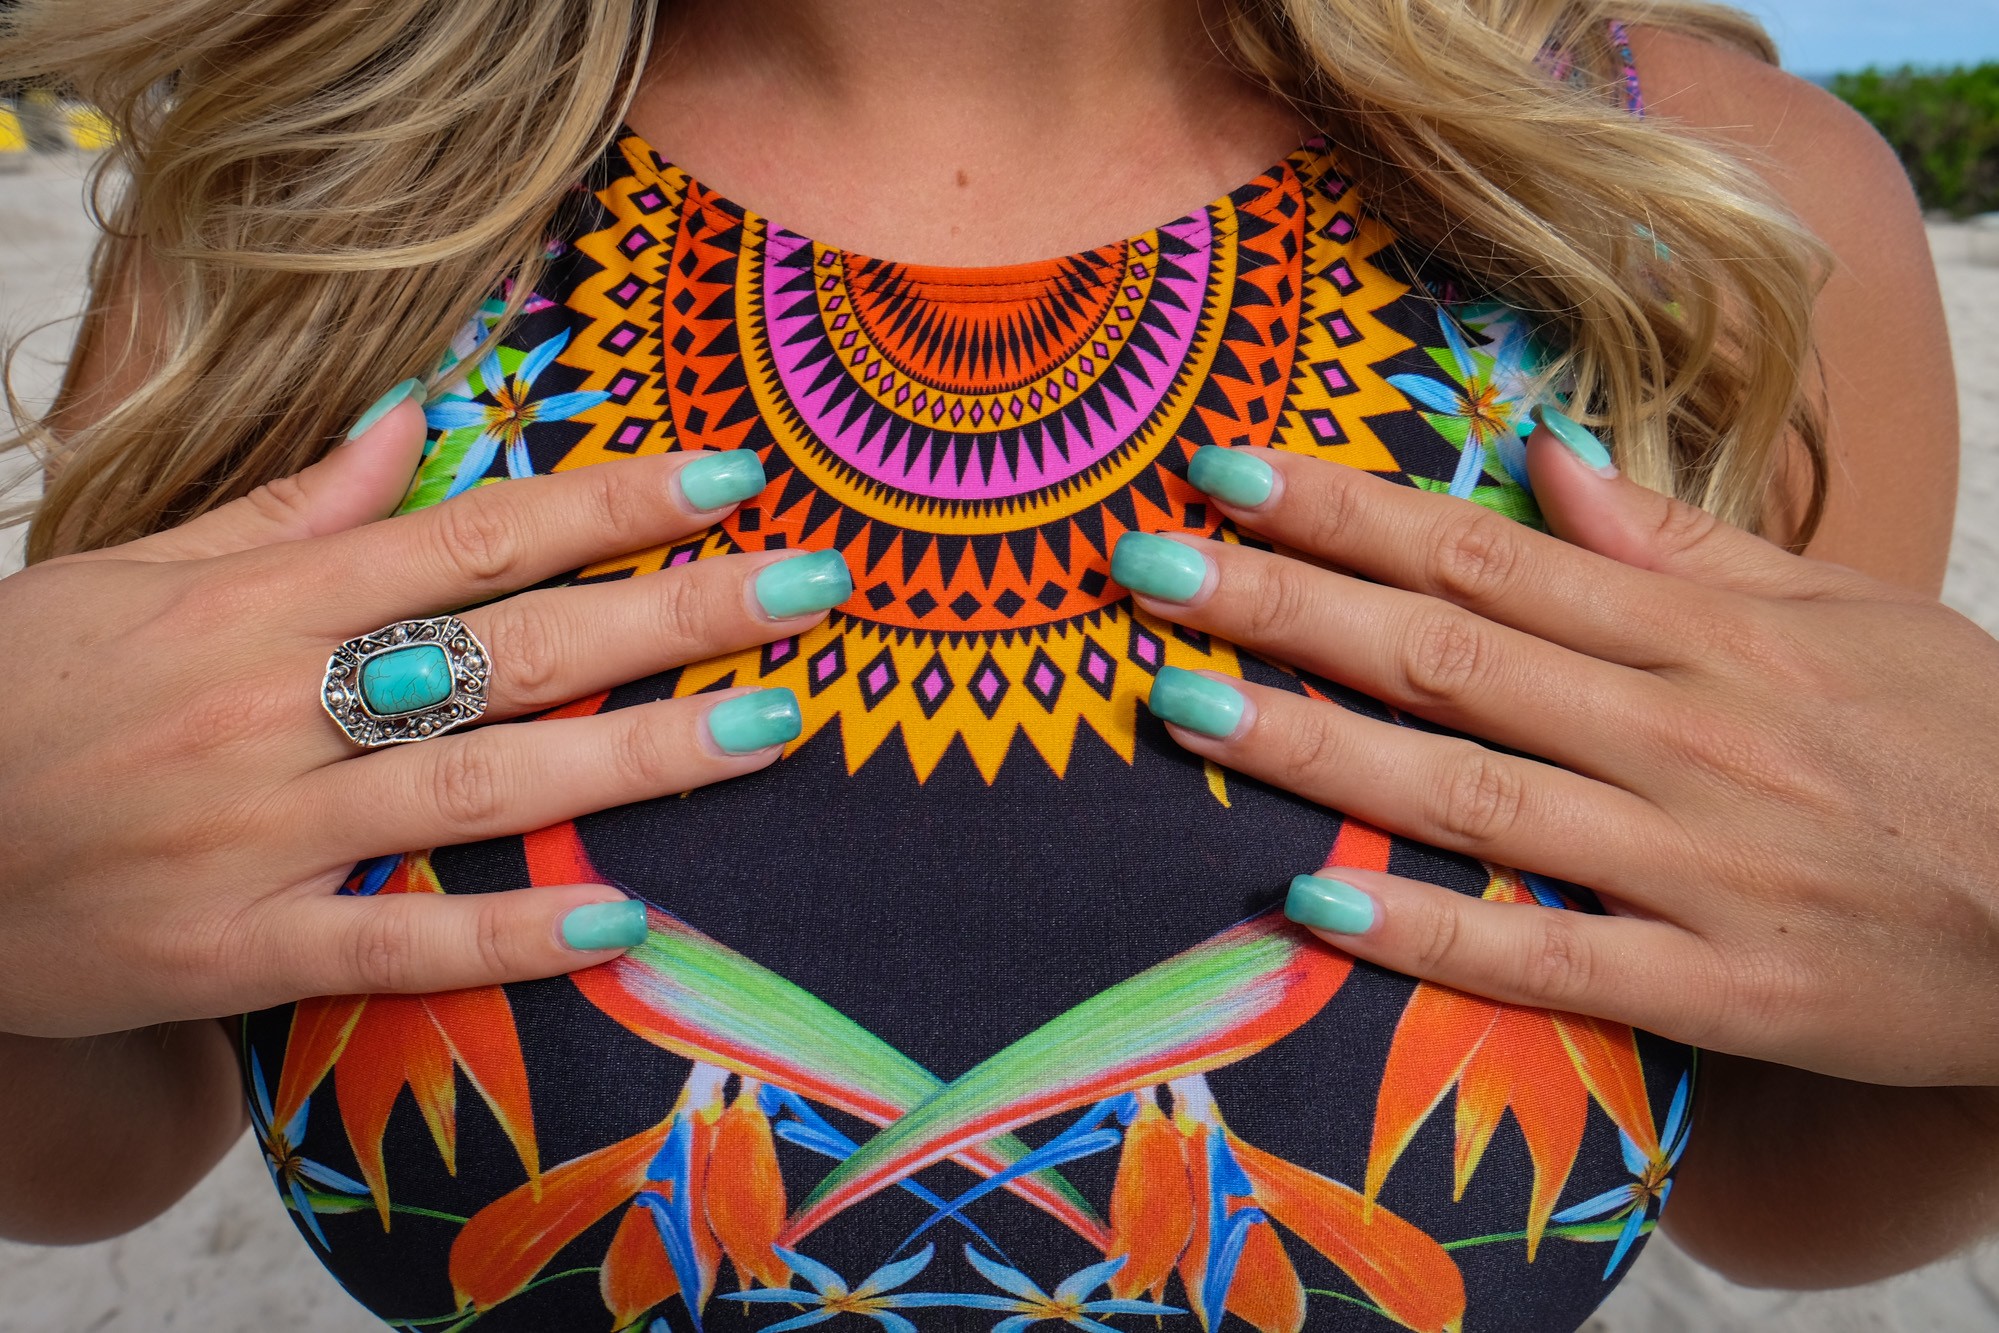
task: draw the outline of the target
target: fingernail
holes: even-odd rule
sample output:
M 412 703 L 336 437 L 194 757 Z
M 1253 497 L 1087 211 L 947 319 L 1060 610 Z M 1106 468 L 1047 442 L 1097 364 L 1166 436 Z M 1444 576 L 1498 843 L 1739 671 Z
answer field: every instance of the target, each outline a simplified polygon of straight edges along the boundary
M 802 733 L 802 715 L 796 694 L 788 688 L 778 687 L 726 699 L 708 711 L 707 721 L 711 736 L 719 749 L 730 755 L 748 754 L 791 741 Z
M 1555 407 L 1543 403 L 1534 409 L 1533 417 L 1582 463 L 1602 476 L 1610 477 L 1618 474 L 1611 454 L 1597 436 Z
M 1154 535 L 1131 532 L 1121 537 L 1114 547 L 1111 571 L 1113 580 L 1132 591 L 1168 602 L 1184 603 L 1196 596 L 1206 582 L 1209 566 L 1206 557 L 1190 546 Z
M 769 617 L 780 620 L 829 609 L 849 599 L 853 589 L 851 575 L 841 555 L 835 551 L 820 551 L 787 559 L 766 567 L 757 576 L 754 587 L 758 602 Z
M 370 429 L 399 404 L 414 395 L 420 395 L 424 387 L 421 379 L 411 378 L 397 384 L 375 401 L 361 416 L 350 429 L 344 441 L 352 441 Z
M 1305 926 L 1341 934 L 1355 935 L 1363 933 L 1373 926 L 1376 916 L 1375 902 L 1369 895 L 1345 881 L 1301 874 L 1291 881 L 1284 908 L 1285 914 L 1292 921 Z
M 1210 445 L 1198 447 L 1189 465 L 1188 480 L 1196 488 L 1229 504 L 1243 508 L 1254 508 L 1269 498 L 1274 484 L 1274 472 L 1270 465 L 1247 450 Z
M 698 511 L 718 510 L 737 503 L 759 493 L 766 485 L 766 474 L 757 452 L 748 448 L 725 451 L 704 451 L 678 470 L 676 475 L 682 494 L 690 507 Z
M 573 950 L 586 951 L 635 948 L 647 939 L 648 929 L 646 904 L 637 900 L 622 900 L 613 902 L 594 903 L 572 909 L 562 919 L 561 932 L 564 943 Z
M 1234 688 L 1192 671 L 1166 665 L 1157 672 L 1148 701 L 1149 710 L 1162 720 L 1211 737 L 1227 737 L 1236 730 L 1245 707 L 1245 697 Z

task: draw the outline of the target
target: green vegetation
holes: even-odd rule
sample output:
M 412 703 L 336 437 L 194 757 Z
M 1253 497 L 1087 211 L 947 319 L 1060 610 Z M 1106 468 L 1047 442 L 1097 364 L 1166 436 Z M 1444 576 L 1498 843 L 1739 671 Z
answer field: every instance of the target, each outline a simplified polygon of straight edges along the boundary
M 1893 71 L 1875 70 L 1836 76 L 1827 86 L 1867 118 L 1894 148 L 1908 172 L 1924 207 L 1963 216 L 1999 210 L 1999 62 L 1941 72 L 1906 68 Z

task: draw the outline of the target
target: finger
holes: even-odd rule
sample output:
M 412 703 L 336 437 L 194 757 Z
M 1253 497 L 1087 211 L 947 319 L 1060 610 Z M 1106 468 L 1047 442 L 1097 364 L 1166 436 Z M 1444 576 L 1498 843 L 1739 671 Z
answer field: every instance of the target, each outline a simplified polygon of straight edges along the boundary
M 490 726 L 372 753 L 315 770 L 296 780 L 292 796 L 302 852 L 329 865 L 410 848 L 460 843 L 534 830 L 591 812 L 689 790 L 767 767 L 803 729 L 799 704 L 790 690 L 782 689 L 722 691 L 577 717 Z
M 1572 544 L 1630 566 L 1737 592 L 1789 597 L 1818 595 L 1848 583 L 1841 570 L 1791 554 L 1763 538 L 1734 527 L 1695 506 L 1635 484 L 1612 467 L 1609 452 L 1591 432 L 1558 411 L 1544 407 L 1537 412 L 1543 423 L 1527 443 L 1527 462 L 1537 501 L 1552 531 Z
M 1622 790 L 1543 763 L 1489 749 L 1475 742 L 1367 718 L 1331 703 L 1208 673 L 1165 667 L 1155 677 L 1148 705 L 1182 746 L 1206 759 L 1423 843 L 1584 884 L 1643 882 L 1637 870 L 1657 864 L 1666 830 L 1653 806 Z
M 794 550 L 723 556 L 629 580 L 529 592 L 463 613 L 463 621 L 486 646 L 492 664 L 488 716 L 497 718 L 538 711 L 691 661 L 704 660 L 799 633 L 824 618 L 827 610 L 852 596 L 852 577 L 838 552 Z
M 1135 593 L 1143 609 L 1349 686 L 1391 706 L 1511 748 L 1527 750 L 1583 772 L 1614 771 L 1641 743 L 1644 727 L 1634 724 L 1665 709 L 1665 685 L 1650 674 L 1599 661 L 1490 620 L 1446 601 L 1338 574 L 1291 558 L 1230 543 L 1127 532 L 1113 550 L 1112 577 Z
M 1604 1019 L 1691 1043 L 1701 1043 L 1719 1016 L 1702 1011 L 1702 996 L 1721 992 L 1701 980 L 1716 970 L 1711 950 L 1695 937 L 1665 922 L 1593 914 L 1530 903 L 1473 898 L 1436 885 L 1369 870 L 1330 865 L 1312 874 L 1295 877 L 1286 900 L 1286 915 L 1334 947 L 1400 973 L 1504 1003 Z
M 1723 592 L 1624 565 L 1533 529 L 1469 501 L 1432 494 L 1348 467 L 1274 450 L 1207 447 L 1197 450 L 1188 478 L 1243 528 L 1370 579 L 1454 603 L 1486 618 L 1603 660 L 1637 666 L 1651 666 L 1722 635 L 1712 628 L 1733 609 Z
M 606 885 L 581 885 L 459 895 L 415 893 L 365 897 L 321 895 L 275 899 L 253 919 L 251 956 L 263 959 L 264 983 L 274 1003 L 312 995 L 443 992 L 558 975 L 613 959 L 645 939 L 646 907 Z
M 764 485 L 763 468 L 754 450 L 676 451 L 482 486 L 435 506 L 324 539 L 311 553 L 320 604 L 339 625 L 370 629 L 387 622 L 460 607 L 537 583 L 606 558 L 670 543 L 707 528 Z
M 343 531 L 388 516 L 401 501 L 421 456 L 425 426 L 420 405 L 423 382 L 411 379 L 396 386 L 365 414 L 355 433 L 319 461 L 293 475 L 262 485 L 250 494 L 170 530 L 115 549 L 121 555 L 164 560 L 197 559 Z

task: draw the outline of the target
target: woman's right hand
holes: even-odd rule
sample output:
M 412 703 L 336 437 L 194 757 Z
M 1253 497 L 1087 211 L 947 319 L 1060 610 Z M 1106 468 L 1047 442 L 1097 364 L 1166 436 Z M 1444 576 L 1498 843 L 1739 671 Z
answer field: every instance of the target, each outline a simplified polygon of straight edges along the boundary
M 772 690 L 761 731 L 708 725 L 718 706 L 748 689 L 649 703 L 596 715 L 483 727 L 363 753 L 329 719 L 318 696 L 329 653 L 346 638 L 454 608 L 491 652 L 488 720 L 535 713 L 651 673 L 800 633 L 852 590 L 837 554 L 760 579 L 805 552 L 740 553 L 626 580 L 500 595 L 615 555 L 679 540 L 711 525 L 763 484 L 753 453 L 669 453 L 481 487 L 433 508 L 388 519 L 421 452 L 422 411 L 405 400 L 364 433 L 303 472 L 174 529 L 120 547 L 48 561 L 0 581 L 0 820 L 0 1032 L 71 1037 L 253 1010 L 314 994 L 442 990 L 559 974 L 615 957 L 619 948 L 597 948 L 576 908 L 624 900 L 608 885 L 524 888 L 494 894 L 335 896 L 351 865 L 364 858 L 527 831 L 610 806 L 687 790 L 771 765 L 796 731 L 796 699 Z

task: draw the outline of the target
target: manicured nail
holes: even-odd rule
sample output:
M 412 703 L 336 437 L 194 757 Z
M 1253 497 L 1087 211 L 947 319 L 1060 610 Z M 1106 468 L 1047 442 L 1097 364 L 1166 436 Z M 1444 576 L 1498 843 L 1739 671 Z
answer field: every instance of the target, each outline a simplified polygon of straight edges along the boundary
M 1254 508 L 1268 499 L 1273 488 L 1274 472 L 1270 465 L 1247 450 L 1210 445 L 1198 447 L 1189 465 L 1188 480 L 1196 488 L 1229 504 L 1243 508 Z
M 681 468 L 676 475 L 682 494 L 691 508 L 700 511 L 718 510 L 737 503 L 759 493 L 766 485 L 766 474 L 757 452 L 748 448 L 725 451 L 703 451 Z
M 565 944 L 575 950 L 586 951 L 633 948 L 643 943 L 648 935 L 647 910 L 645 903 L 636 899 L 584 905 L 571 910 L 562 918 L 561 933 Z
M 1542 425 L 1582 463 L 1602 476 L 1610 477 L 1618 474 L 1611 454 L 1597 436 L 1555 407 L 1544 404 L 1535 408 L 1533 416 Z
M 724 700 L 709 711 L 707 720 L 710 733 L 718 748 L 730 755 L 748 754 L 791 741 L 802 733 L 802 715 L 796 695 L 790 688 L 777 687 Z
M 1112 580 L 1135 592 L 1174 603 L 1185 603 L 1198 594 L 1206 581 L 1209 567 L 1206 557 L 1190 546 L 1154 535 L 1132 532 L 1120 537 L 1114 548 L 1111 569 Z
M 1291 881 L 1284 910 L 1288 919 L 1305 926 L 1341 934 L 1354 935 L 1364 933 L 1373 926 L 1376 916 L 1375 902 L 1369 895 L 1350 884 L 1339 880 L 1300 874 Z
M 780 620 L 829 609 L 849 599 L 853 589 L 851 575 L 841 555 L 835 551 L 820 551 L 787 559 L 766 567 L 757 576 L 754 587 L 758 602 L 769 617 Z
M 353 441 L 375 425 L 394 408 L 407 399 L 422 393 L 424 386 L 420 379 L 412 378 L 397 384 L 381 396 L 364 412 L 347 433 L 345 441 Z
M 1148 701 L 1149 710 L 1162 720 L 1211 737 L 1223 738 L 1232 734 L 1240 722 L 1245 705 L 1244 696 L 1234 688 L 1192 671 L 1166 665 L 1157 672 Z

